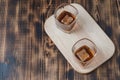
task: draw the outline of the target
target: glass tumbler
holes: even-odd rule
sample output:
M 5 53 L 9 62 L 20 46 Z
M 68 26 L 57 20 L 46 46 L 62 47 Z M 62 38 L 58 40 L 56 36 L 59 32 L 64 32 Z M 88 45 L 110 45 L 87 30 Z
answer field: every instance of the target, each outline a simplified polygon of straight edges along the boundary
M 95 57 L 97 53 L 96 54 L 97 50 L 97 47 L 96 46 L 91 40 L 87 38 L 84 38 L 79 40 L 73 45 L 72 49 L 72 53 L 73 52 L 75 56 L 79 61 L 82 65 L 85 65 L 89 63 L 93 60 L 94 60 L 94 56 Z
M 71 32 L 73 28 L 76 23 L 76 21 L 78 17 L 78 10 L 72 5 L 68 3 L 64 3 L 62 4 L 56 8 L 55 12 L 54 13 L 55 21 L 57 25 L 58 28 L 63 31 L 67 33 L 70 33 Z

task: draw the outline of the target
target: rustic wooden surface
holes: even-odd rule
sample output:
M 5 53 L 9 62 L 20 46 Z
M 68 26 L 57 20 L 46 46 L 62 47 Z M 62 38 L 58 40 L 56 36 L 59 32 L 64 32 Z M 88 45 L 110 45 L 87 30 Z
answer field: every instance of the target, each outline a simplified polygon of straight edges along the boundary
M 120 19 L 120 0 L 0 0 L 0 80 L 120 80 Z M 52 15 L 55 9 L 59 4 L 63 3 L 65 2 L 75 2 L 80 4 L 85 8 L 101 27 L 105 32 L 112 40 L 116 46 L 116 50 L 114 56 L 108 61 L 94 71 L 89 74 L 83 75 L 76 72 L 65 59 L 51 40 L 47 35 L 44 30 L 44 23 L 47 18 L 51 15 Z

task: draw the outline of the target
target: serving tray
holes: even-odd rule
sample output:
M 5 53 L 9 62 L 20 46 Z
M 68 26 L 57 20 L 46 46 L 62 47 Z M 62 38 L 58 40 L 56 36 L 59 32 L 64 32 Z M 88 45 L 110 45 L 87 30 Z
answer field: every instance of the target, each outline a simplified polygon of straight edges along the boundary
M 88 13 L 81 5 L 74 3 L 71 4 L 78 9 L 79 13 L 79 14 L 76 27 L 74 29 L 70 34 L 62 32 L 62 31 L 58 29 L 56 24 L 55 23 L 55 19 L 53 15 L 49 17 L 46 21 L 44 26 L 45 30 L 45 31 L 51 39 L 55 44 L 62 54 L 67 60 L 76 71 L 80 73 L 88 73 L 92 71 L 98 67 L 113 56 L 115 49 L 114 45 L 113 43 L 100 27 Z M 81 65 L 79 61 L 77 59 L 72 52 L 72 46 L 79 40 L 83 38 L 87 38 L 91 40 L 96 44 L 97 48 L 97 54 L 94 59 L 94 60 L 89 63 L 89 64 L 85 66 Z

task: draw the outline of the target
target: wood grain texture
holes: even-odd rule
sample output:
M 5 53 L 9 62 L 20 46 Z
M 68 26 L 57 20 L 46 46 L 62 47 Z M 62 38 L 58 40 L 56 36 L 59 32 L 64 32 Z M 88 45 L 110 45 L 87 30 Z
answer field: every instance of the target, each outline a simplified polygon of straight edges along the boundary
M 0 0 L 0 53 L 0 80 L 120 80 L 120 19 L 120 0 Z M 73 70 L 73 69 L 65 59 L 45 32 L 43 26 L 44 28 L 44 23 L 47 18 L 51 15 L 52 15 L 55 9 L 59 4 L 63 3 L 66 2 L 72 2 L 81 4 L 90 14 L 96 21 L 110 38 L 111 38 L 114 43 L 116 47 L 116 50 L 114 56 L 108 61 L 94 71 L 89 74 L 84 75 L 80 74 Z

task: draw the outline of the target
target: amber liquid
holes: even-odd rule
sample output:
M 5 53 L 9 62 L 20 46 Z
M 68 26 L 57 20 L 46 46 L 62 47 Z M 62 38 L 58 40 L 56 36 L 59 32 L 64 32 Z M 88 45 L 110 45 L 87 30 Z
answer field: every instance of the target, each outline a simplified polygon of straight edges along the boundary
M 87 53 L 89 56 L 88 58 L 87 56 L 87 60 L 86 58 L 84 62 L 89 61 L 92 57 L 93 59 L 94 54 L 95 56 L 95 51 L 89 48 L 89 47 L 85 45 L 81 47 L 75 51 L 75 56 L 81 61 L 80 57 L 77 55 L 81 53 L 79 52 L 84 49 Z M 84 58 L 84 57 L 83 56 L 83 58 Z
M 60 22 L 64 24 L 64 22 L 62 22 L 63 18 L 67 15 L 72 18 L 72 21 L 67 24 L 70 24 L 75 20 L 76 16 L 69 12 L 65 11 L 63 11 L 57 18 L 59 22 Z

